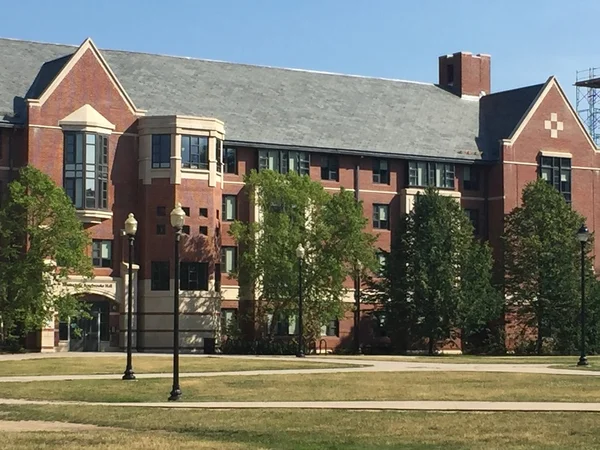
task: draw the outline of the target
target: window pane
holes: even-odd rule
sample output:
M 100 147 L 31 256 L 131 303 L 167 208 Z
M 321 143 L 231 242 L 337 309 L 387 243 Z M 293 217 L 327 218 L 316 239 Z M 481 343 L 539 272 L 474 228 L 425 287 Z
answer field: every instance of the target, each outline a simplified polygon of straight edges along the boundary
M 426 163 L 420 161 L 417 165 L 417 186 L 424 186 L 428 183 L 426 181 L 427 171 L 427 167 Z

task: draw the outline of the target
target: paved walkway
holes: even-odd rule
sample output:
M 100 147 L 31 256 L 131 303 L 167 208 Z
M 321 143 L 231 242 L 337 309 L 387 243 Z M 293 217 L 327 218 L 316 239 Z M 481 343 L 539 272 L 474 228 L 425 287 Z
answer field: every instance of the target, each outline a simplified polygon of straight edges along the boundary
M 316 367 L 321 363 L 337 363 L 343 366 L 337 368 L 289 369 L 212 372 L 188 372 L 180 373 L 180 377 L 211 377 L 234 376 L 275 375 L 296 374 L 317 374 L 359 372 L 481 372 L 504 373 L 524 373 L 554 375 L 587 376 L 600 376 L 600 371 L 589 371 L 552 368 L 543 364 L 498 364 L 414 362 L 402 361 L 383 361 L 366 357 L 357 359 L 345 359 L 341 357 L 307 357 L 301 360 L 306 363 L 314 363 Z M 0 377 L 0 382 L 60 381 L 67 380 L 85 380 L 120 379 L 123 374 L 100 374 L 98 375 L 54 375 L 32 376 L 10 376 Z M 219 355 L 181 355 L 188 358 L 201 358 L 206 357 L 217 358 L 288 361 L 299 361 L 297 357 L 241 356 Z M 39 358 L 41 354 L 28 354 L 26 355 L 0 355 L 0 361 Z M 171 378 L 171 373 L 136 373 L 136 378 Z M 171 357 L 166 354 L 145 354 L 134 354 L 134 371 L 135 369 L 135 358 L 141 358 L 154 356 Z M 83 355 L 101 358 L 110 356 L 114 357 L 115 353 L 89 353 Z M 343 367 L 344 364 L 353 365 L 361 364 L 365 367 Z M 71 353 L 64 357 L 78 357 L 82 354 Z M 49 354 L 42 357 L 62 357 L 55 354 Z
M 98 402 L 52 401 L 42 401 L 11 399 L 0 399 L 0 405 L 60 405 L 83 406 L 136 407 L 140 408 L 205 409 L 209 410 L 218 409 L 325 409 L 358 410 L 438 411 L 488 411 L 492 412 L 511 411 L 544 412 L 600 412 L 600 403 L 541 402 L 489 402 L 467 401 L 334 401 L 312 402 L 308 401 L 294 402 L 194 402 L 154 402 L 142 403 L 124 402 L 120 403 Z

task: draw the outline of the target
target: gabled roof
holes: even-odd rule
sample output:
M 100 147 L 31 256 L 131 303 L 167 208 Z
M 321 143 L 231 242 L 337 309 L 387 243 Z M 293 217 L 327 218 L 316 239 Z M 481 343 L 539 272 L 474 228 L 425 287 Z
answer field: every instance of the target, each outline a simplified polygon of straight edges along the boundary
M 499 141 L 503 139 L 508 139 L 516 128 L 544 87 L 545 83 L 512 90 L 500 92 L 485 96 L 480 99 L 481 112 L 480 113 L 482 146 L 491 150 L 485 155 L 491 159 L 497 159 L 499 150 Z
M 530 101 L 534 87 L 510 92 L 518 100 L 515 108 L 499 94 L 484 97 L 480 122 L 480 102 L 460 98 L 435 85 L 402 81 L 267 67 L 111 50 L 101 50 L 102 55 L 136 106 L 147 111 L 147 115 L 165 115 L 176 114 L 219 118 L 225 123 L 227 140 L 240 142 L 366 153 L 432 158 L 476 160 L 493 157 L 492 150 L 498 146 L 496 139 L 522 117 L 522 105 Z M 37 98 L 66 64 L 77 47 L 4 39 L 0 39 L 0 117 L 23 122 L 23 98 Z M 495 113 L 504 118 L 497 123 Z

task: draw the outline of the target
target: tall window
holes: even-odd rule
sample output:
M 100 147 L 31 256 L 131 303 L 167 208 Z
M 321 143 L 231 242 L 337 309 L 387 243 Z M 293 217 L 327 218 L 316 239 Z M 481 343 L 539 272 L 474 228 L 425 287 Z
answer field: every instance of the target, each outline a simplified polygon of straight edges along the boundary
M 180 286 L 182 290 L 189 290 L 196 291 L 200 290 L 204 291 L 208 291 L 208 263 L 202 262 L 182 262 L 181 265 Z
M 228 328 L 237 323 L 237 309 L 221 309 L 221 332 L 224 333 L 228 330 Z
M 216 148 L 217 168 L 217 172 L 222 172 L 223 168 L 223 149 L 222 142 L 220 139 L 216 138 Z
M 170 267 L 168 261 L 151 261 L 151 290 L 158 291 L 168 291 L 170 288 Z
M 376 255 L 377 256 L 378 266 L 378 274 L 382 276 L 384 275 L 386 267 L 387 259 L 387 254 L 381 251 L 378 251 Z
M 171 146 L 171 136 L 168 134 L 156 134 L 152 136 L 152 168 L 170 168 Z
M 466 190 L 479 190 L 479 168 L 472 166 L 465 166 L 463 169 L 463 188 Z
M 389 184 L 389 166 L 387 160 L 377 159 L 373 159 L 373 183 L 385 184 Z
M 223 221 L 233 221 L 237 219 L 236 215 L 237 197 L 234 195 L 224 195 L 222 201 L 222 213 Z
M 334 155 L 321 155 L 321 180 L 328 180 L 339 181 L 339 158 Z
M 108 185 L 108 137 L 102 135 L 87 133 L 65 132 L 64 178 L 64 187 L 67 194 L 71 199 L 77 209 L 108 209 L 107 197 Z
M 304 152 L 281 150 L 259 150 L 259 170 L 264 170 L 268 169 L 285 174 L 291 171 L 295 171 L 302 175 L 308 175 L 310 167 L 310 157 L 308 153 Z
M 181 135 L 181 149 L 182 167 L 196 169 L 208 169 L 208 136 L 197 136 Z
M 465 209 L 465 213 L 469 219 L 473 227 L 475 237 L 476 236 L 478 236 L 480 231 L 479 228 L 479 210 L 477 209 Z
M 222 254 L 221 263 L 221 270 L 225 273 L 229 274 L 235 270 L 237 265 L 237 248 L 230 246 L 223 246 L 221 250 L 221 256 Z
M 389 205 L 379 204 L 373 204 L 373 228 L 378 229 L 389 229 Z
M 540 159 L 540 177 L 553 185 L 563 196 L 569 204 L 571 201 L 571 159 L 569 158 L 550 157 L 542 156 Z
M 455 169 L 454 164 L 446 163 L 422 162 L 410 161 L 408 167 L 409 174 L 408 178 L 409 182 L 409 186 L 416 186 L 420 187 L 427 186 L 434 186 L 439 188 L 450 189 L 454 189 Z
M 100 267 L 107 268 L 112 267 L 112 240 L 93 240 L 92 245 L 92 261 L 94 267 Z
M 224 151 L 224 172 L 227 173 L 237 174 L 237 153 L 236 148 L 227 147 Z

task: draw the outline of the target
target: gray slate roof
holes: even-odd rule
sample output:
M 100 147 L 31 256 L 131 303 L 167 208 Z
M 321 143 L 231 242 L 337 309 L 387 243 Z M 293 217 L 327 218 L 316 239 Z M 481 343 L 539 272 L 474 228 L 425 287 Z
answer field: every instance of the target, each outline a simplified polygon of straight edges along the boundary
M 463 100 L 435 85 L 392 80 L 323 73 L 110 50 L 101 50 L 103 55 L 137 107 L 148 111 L 148 115 L 176 114 L 213 117 L 224 120 L 227 140 L 263 144 L 327 149 L 345 152 L 377 153 L 449 159 L 478 160 L 492 156 L 490 139 L 497 139 L 495 130 L 490 137 L 480 117 L 480 102 Z M 66 63 L 77 47 L 4 39 L 0 39 L 0 118 L 23 122 L 23 98 L 37 98 Z M 511 123 L 493 127 L 503 130 L 510 127 Z

